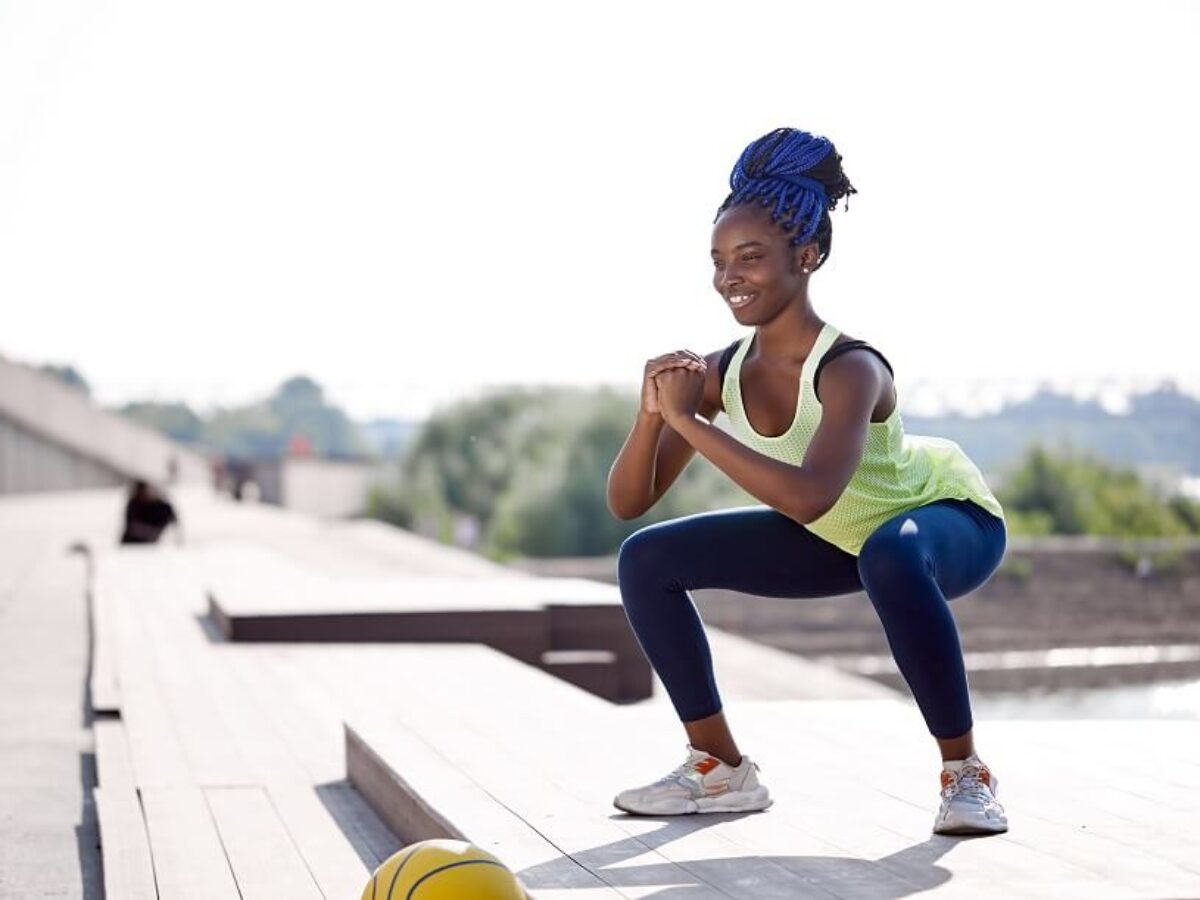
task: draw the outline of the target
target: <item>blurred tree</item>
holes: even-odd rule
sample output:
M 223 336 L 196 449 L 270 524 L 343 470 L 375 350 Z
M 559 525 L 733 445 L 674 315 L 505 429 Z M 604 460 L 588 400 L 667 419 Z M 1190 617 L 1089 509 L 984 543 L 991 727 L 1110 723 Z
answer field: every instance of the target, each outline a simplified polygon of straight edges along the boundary
M 207 422 L 206 433 L 209 443 L 229 456 L 241 459 L 266 459 L 279 457 L 283 454 L 286 438 L 282 424 L 265 403 L 214 411 Z
M 319 384 L 306 376 L 294 376 L 281 384 L 267 404 L 273 411 L 282 416 L 296 412 L 300 412 L 323 407 L 325 402 L 323 390 Z
M 79 371 L 70 365 L 46 364 L 39 367 L 40 371 L 56 379 L 62 383 L 83 393 L 90 396 L 91 392 L 90 386 L 86 380 Z
M 399 486 L 376 494 L 372 514 L 411 528 L 422 518 L 424 534 L 447 534 L 456 515 L 471 515 L 483 526 L 485 550 L 493 555 L 566 556 L 614 553 L 623 538 L 647 523 L 707 509 L 755 502 L 703 460 L 694 461 L 658 505 L 645 516 L 629 523 L 615 519 L 606 507 L 607 473 L 633 422 L 637 398 L 608 390 L 508 389 L 454 405 L 431 418 L 403 461 Z
M 1200 533 L 1200 504 L 1183 497 L 1168 497 L 1147 483 L 1132 469 L 1113 466 L 1086 455 L 1080 455 L 1067 448 L 1055 452 L 1035 444 L 1003 479 L 1003 488 L 998 494 L 1014 533 L 1079 535 L 1084 534 L 1121 537 L 1174 537 Z
M 373 450 L 356 426 L 340 408 L 326 402 L 322 387 L 310 378 L 298 376 L 287 380 L 265 401 L 243 406 L 215 410 L 205 419 L 181 403 L 135 402 L 122 407 L 120 411 L 183 443 L 211 448 L 229 456 L 244 459 L 273 459 L 285 455 L 291 446 L 307 446 L 315 456 L 330 458 L 351 458 L 372 455 Z
M 205 422 L 184 403 L 135 402 L 127 404 L 119 409 L 120 413 L 158 431 L 179 442 L 191 445 L 202 445 L 205 440 Z
M 370 454 L 370 447 L 352 422 L 340 408 L 326 403 L 323 390 L 318 383 L 305 376 L 296 376 L 285 381 L 267 402 L 267 410 L 279 424 L 281 431 L 280 453 L 286 452 L 288 447 L 300 445 L 295 439 L 305 439 L 313 454 L 320 457 L 356 457 Z
M 687 514 L 757 502 L 707 462 L 697 456 L 655 508 L 636 521 L 622 522 L 608 512 L 605 495 L 608 471 L 633 421 L 637 397 L 608 391 L 510 389 L 445 408 L 429 420 L 402 463 L 398 484 L 375 494 L 374 515 L 448 541 L 460 517 L 471 516 L 482 527 L 485 551 L 495 556 L 579 556 L 612 554 L 626 535 L 647 524 Z M 1034 446 L 997 481 L 1011 532 L 1021 534 L 1090 534 L 1135 537 L 1184 535 L 1200 531 L 1200 504 L 1182 497 L 1168 498 L 1129 469 L 1115 467 L 1069 450 Z

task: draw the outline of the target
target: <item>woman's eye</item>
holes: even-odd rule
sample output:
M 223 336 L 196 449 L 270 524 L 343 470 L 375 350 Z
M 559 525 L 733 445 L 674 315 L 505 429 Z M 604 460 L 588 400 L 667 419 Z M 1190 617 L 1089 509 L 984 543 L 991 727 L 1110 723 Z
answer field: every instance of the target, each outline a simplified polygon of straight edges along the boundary
M 713 265 L 717 270 L 721 270 L 724 268 L 724 264 L 721 262 L 713 259 Z
M 762 254 L 747 254 L 742 257 L 742 260 L 748 262 L 760 259 Z

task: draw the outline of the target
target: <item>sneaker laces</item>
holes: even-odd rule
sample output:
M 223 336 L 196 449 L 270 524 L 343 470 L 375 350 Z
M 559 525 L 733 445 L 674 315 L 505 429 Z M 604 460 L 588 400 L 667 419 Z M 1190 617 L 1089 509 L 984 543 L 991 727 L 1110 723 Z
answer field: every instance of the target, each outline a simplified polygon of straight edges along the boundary
M 966 763 L 961 769 L 953 781 L 948 784 L 943 792 L 943 796 L 948 800 L 959 798 L 968 798 L 976 801 L 985 807 L 994 803 L 994 796 L 989 785 L 983 781 L 981 777 L 986 768 L 980 764 Z
M 687 778 L 690 773 L 694 771 L 694 760 L 689 760 L 655 781 L 654 785 L 658 786 L 674 782 L 678 782 L 682 778 Z

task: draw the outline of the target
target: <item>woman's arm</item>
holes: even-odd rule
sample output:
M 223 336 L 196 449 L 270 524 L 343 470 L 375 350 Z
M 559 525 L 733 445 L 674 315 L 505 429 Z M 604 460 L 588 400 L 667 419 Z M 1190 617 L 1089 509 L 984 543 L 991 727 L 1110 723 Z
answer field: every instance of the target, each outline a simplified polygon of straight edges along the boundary
M 632 429 L 611 468 L 607 485 L 607 502 L 612 515 L 624 520 L 636 518 L 652 508 L 671 486 L 695 453 L 695 449 L 664 422 L 658 403 L 657 376 L 668 369 L 694 372 L 702 381 L 702 394 L 694 412 L 710 422 L 721 409 L 718 363 L 721 351 L 716 351 L 704 358 L 689 353 L 692 364 L 685 364 L 683 354 L 669 354 L 648 362 L 645 370 L 641 403 Z
M 849 352 L 828 364 L 822 378 L 822 419 L 800 466 L 775 460 L 748 447 L 697 415 L 701 386 L 694 374 L 678 369 L 658 375 L 659 399 L 666 422 L 678 435 L 748 493 L 802 525 L 823 516 L 838 500 L 861 460 L 871 415 L 891 376 L 872 354 Z

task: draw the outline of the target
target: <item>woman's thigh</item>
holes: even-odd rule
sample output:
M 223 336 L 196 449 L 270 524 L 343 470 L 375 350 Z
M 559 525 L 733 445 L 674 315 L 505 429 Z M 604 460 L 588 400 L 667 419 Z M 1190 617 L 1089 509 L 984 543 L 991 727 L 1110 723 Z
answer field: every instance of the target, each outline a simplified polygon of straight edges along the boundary
M 803 526 L 769 507 L 749 507 L 698 514 L 649 526 L 629 537 L 621 547 L 619 570 L 623 581 L 638 572 L 651 572 L 668 581 L 673 588 L 687 590 L 710 588 L 733 590 L 762 596 L 792 598 L 823 597 L 855 592 L 862 589 L 856 557 L 819 538 Z

